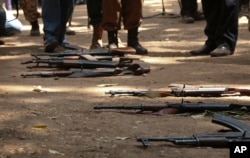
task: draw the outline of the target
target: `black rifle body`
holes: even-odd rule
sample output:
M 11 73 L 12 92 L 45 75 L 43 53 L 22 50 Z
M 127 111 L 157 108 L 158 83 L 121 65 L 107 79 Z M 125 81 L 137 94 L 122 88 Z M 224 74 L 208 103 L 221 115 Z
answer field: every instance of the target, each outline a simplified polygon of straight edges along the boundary
M 221 125 L 223 125 L 231 129 L 229 132 L 224 132 L 206 133 L 194 134 L 193 136 L 187 137 L 144 137 L 146 136 L 141 137 L 137 137 L 136 139 L 143 144 L 144 148 L 148 146 L 150 141 L 163 141 L 170 142 L 176 145 L 197 146 L 203 146 L 221 148 L 228 148 L 230 144 L 230 143 L 237 142 L 249 142 L 250 144 L 250 126 L 240 121 L 230 117 L 219 114 L 214 114 L 212 122 Z
M 125 106 L 126 105 L 120 106 L 94 106 L 94 109 L 98 110 L 105 109 L 109 109 L 128 110 L 138 110 L 142 112 L 147 111 L 156 112 L 161 110 L 166 109 L 166 110 L 170 108 L 172 109 L 176 109 L 178 113 L 183 112 L 204 112 L 205 110 L 218 111 L 228 111 L 232 110 L 243 111 L 248 111 L 250 110 L 250 106 L 249 105 L 245 105 L 229 103 L 230 104 L 224 103 L 205 103 L 201 102 L 195 103 L 185 102 L 181 102 L 183 103 L 170 103 L 149 105 L 145 104 L 138 105 L 132 106 L 134 105 L 128 106 L 129 105 Z

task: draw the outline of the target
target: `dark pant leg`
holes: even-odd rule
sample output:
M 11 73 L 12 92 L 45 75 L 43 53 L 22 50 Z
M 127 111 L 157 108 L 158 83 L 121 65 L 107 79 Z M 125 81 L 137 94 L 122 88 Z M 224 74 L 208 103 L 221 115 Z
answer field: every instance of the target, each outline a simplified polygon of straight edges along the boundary
M 92 25 L 100 24 L 102 21 L 102 0 L 87 0 L 87 7 L 88 15 L 90 19 L 89 23 Z
M 220 9 L 219 2 L 217 2 L 221 0 L 202 0 L 202 5 L 204 16 L 205 16 L 206 24 L 204 31 L 204 32 L 207 37 L 206 44 L 207 45 L 215 47 L 214 46 L 216 47 L 216 29 L 218 26 L 218 21 L 217 17 L 218 15 L 219 17 L 218 12 Z
M 197 12 L 198 9 L 198 5 L 197 0 L 190 0 L 190 10 L 191 14 Z
M 218 45 L 224 44 L 225 43 L 233 52 L 235 49 L 238 37 L 238 23 L 239 5 L 239 1 L 237 0 L 224 0 L 221 5 L 223 7 L 221 10 L 221 15 L 219 19 L 219 22 L 217 32 L 218 39 L 217 42 Z
M 204 31 L 208 38 L 206 42 L 206 44 L 210 44 L 218 46 L 222 44 L 226 44 L 233 52 L 234 50 L 236 45 L 238 34 L 238 8 L 239 10 L 238 0 L 202 0 L 203 11 L 205 16 L 206 21 L 207 23 L 205 28 Z
M 60 0 L 43 0 L 42 3 L 42 18 L 44 26 L 43 31 L 44 29 L 44 39 L 45 41 L 58 40 L 58 37 L 61 20 L 61 9 Z
M 61 44 L 65 38 L 66 29 L 67 23 L 72 15 L 73 14 L 74 6 L 74 0 L 61 0 L 61 22 L 59 31 L 59 35 L 58 40 L 59 38 L 59 43 Z
M 142 0 L 122 0 L 122 15 L 123 19 L 124 29 L 128 29 L 129 30 L 131 29 L 138 28 L 141 22 L 142 14 L 142 4 L 143 4 Z
M 6 32 L 5 26 L 6 18 L 6 13 L 2 6 L 0 6 L 0 36 L 4 35 Z
M 121 0 L 104 0 L 102 1 L 103 19 L 103 26 L 104 30 L 108 31 L 112 31 L 121 29 L 120 21 L 121 17 L 121 9 L 122 11 L 121 4 Z
M 198 7 L 197 0 L 181 0 L 181 15 L 190 15 L 195 12 L 197 11 Z
M 24 15 L 26 20 L 30 22 L 33 22 L 37 20 L 37 19 L 41 17 L 40 13 L 38 11 L 37 6 L 38 8 L 37 1 L 38 0 L 22 0 L 21 3 Z
M 53 40 L 57 40 L 61 45 L 61 43 L 64 39 L 64 37 L 66 30 L 66 25 L 72 13 L 73 9 L 73 0 L 43 0 L 42 7 L 42 17 L 44 25 L 44 40 L 49 40 L 47 41 Z

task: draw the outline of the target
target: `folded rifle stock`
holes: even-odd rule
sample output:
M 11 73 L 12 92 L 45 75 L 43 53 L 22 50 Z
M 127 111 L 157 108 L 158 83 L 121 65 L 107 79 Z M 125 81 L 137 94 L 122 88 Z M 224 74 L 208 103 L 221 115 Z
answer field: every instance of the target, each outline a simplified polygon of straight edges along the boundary
M 207 147 L 224 148 L 228 148 L 230 145 L 230 143 L 237 142 L 246 142 L 250 143 L 250 126 L 236 119 L 226 116 L 219 114 L 215 114 L 213 117 L 212 122 L 226 127 L 230 129 L 229 131 L 222 131 L 211 133 L 201 133 L 195 134 L 189 137 L 184 136 L 172 137 L 165 136 L 159 137 L 152 137 L 140 136 L 136 138 L 137 141 L 142 143 L 144 147 L 148 147 L 150 141 L 159 141 L 170 142 L 176 145 L 194 146 Z

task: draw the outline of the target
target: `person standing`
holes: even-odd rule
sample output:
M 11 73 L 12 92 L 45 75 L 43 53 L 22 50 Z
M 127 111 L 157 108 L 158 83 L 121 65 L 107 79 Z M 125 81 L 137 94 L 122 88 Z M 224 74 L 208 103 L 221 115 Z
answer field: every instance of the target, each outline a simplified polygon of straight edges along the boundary
M 237 0 L 202 0 L 201 3 L 202 1 L 203 10 L 206 22 L 206 26 L 205 27 L 204 32 L 207 37 L 207 39 L 203 47 L 199 49 L 190 51 L 191 55 L 210 55 L 211 57 L 215 57 L 231 55 L 234 53 L 237 41 L 238 35 L 238 21 L 239 5 L 239 1 Z
M 92 41 L 90 48 L 91 49 L 99 48 L 103 47 L 102 42 L 103 29 L 102 24 L 102 0 L 87 0 L 87 10 L 89 18 L 89 24 L 92 25 L 93 28 Z
M 43 30 L 44 32 L 44 38 L 43 36 L 44 42 L 44 51 L 47 52 L 52 52 L 60 45 L 64 45 L 68 44 L 68 42 L 65 37 L 67 23 L 69 19 L 72 14 L 74 6 L 74 0 L 43 0 L 42 3 L 42 18 L 44 26 Z
M 39 13 L 37 9 L 38 5 L 38 1 L 36 0 L 21 0 L 21 4 L 25 18 L 31 25 L 30 36 L 38 36 L 40 35 L 40 31 L 39 26 L 38 18 L 41 18 L 41 14 Z
M 119 44 L 118 32 L 121 28 L 121 19 L 122 19 L 124 27 L 124 29 L 128 30 L 127 35 L 127 46 L 131 47 L 135 49 L 137 54 L 146 54 L 148 53 L 147 49 L 142 46 L 139 42 L 139 38 L 138 37 L 139 33 L 138 30 L 141 23 L 143 1 L 141 0 L 103 0 L 102 2 L 103 16 L 103 27 L 108 33 L 108 46 L 111 48 L 115 48 L 119 47 L 118 42 Z
M 180 8 L 180 13 L 182 18 L 182 22 L 185 23 L 194 23 L 194 21 L 203 20 L 204 20 L 204 16 L 203 13 L 199 12 L 198 9 L 198 4 L 197 0 L 179 0 Z

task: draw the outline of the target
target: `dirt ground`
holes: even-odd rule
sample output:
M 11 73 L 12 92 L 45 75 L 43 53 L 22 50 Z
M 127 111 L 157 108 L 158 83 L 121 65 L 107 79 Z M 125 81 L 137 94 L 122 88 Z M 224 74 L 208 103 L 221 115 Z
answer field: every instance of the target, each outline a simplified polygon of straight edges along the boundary
M 167 102 L 181 102 L 182 98 L 174 97 L 153 98 L 126 96 L 111 97 L 103 92 L 113 89 L 139 89 L 167 87 L 171 83 L 176 83 L 229 86 L 249 86 L 250 68 L 250 34 L 247 29 L 247 22 L 245 17 L 240 18 L 239 37 L 236 51 L 233 56 L 214 58 L 208 56 L 196 57 L 190 56 L 188 51 L 202 46 L 206 38 L 203 32 L 205 21 L 197 21 L 192 24 L 182 24 L 179 15 L 179 7 L 176 0 L 165 0 L 166 14 L 145 18 L 163 12 L 161 1 L 154 1 L 145 1 L 144 8 L 144 19 L 140 29 L 140 43 L 149 50 L 149 54 L 141 58 L 151 64 L 151 73 L 141 76 L 124 76 L 89 78 L 22 78 L 20 74 L 27 71 L 26 67 L 20 63 L 31 58 L 30 53 L 43 52 L 43 42 L 42 37 L 29 37 L 29 31 L 30 27 L 24 19 L 22 11 L 20 11 L 20 19 L 25 27 L 22 34 L 12 37 L 2 37 L 6 44 L 0 47 L 0 110 L 0 158 L 55 158 L 59 157 L 72 158 L 150 158 L 154 157 L 183 158 L 198 158 L 202 157 L 221 158 L 229 157 L 229 149 L 216 149 L 207 147 L 201 148 L 191 147 L 191 148 L 176 146 L 166 142 L 152 142 L 148 148 L 144 149 L 141 144 L 135 140 L 136 136 L 189 136 L 195 133 L 210 131 L 216 131 L 224 127 L 211 123 L 211 116 L 195 115 L 168 115 L 136 114 L 132 112 L 110 111 L 93 111 L 93 105 L 126 105 L 155 104 Z M 67 37 L 70 43 L 86 48 L 90 46 L 92 29 L 87 27 L 86 5 L 77 5 L 75 10 L 71 29 L 76 31 L 76 35 Z M 250 97 L 234 96 L 232 97 L 205 98 L 197 97 L 184 97 L 184 101 L 193 101 L 237 103 L 248 103 Z M 126 31 L 121 30 L 120 35 L 122 41 L 126 41 Z M 39 92 L 33 91 L 35 86 L 41 86 L 43 91 Z M 100 87 L 99 84 L 115 84 L 110 87 Z M 107 43 L 107 37 L 104 33 L 104 43 Z M 243 121 L 250 122 L 249 118 Z M 40 24 L 42 32 L 42 20 Z

